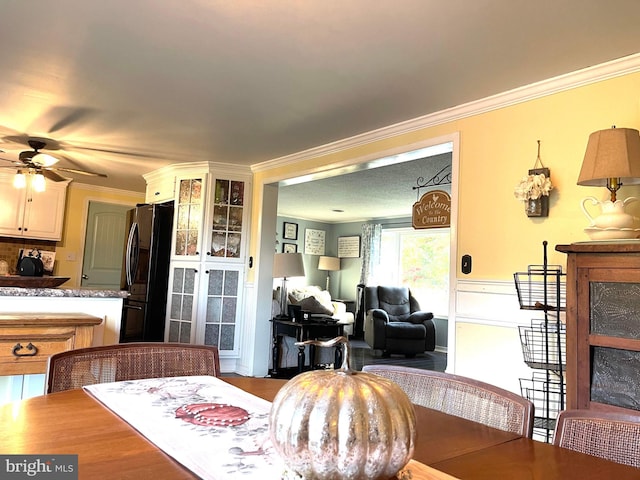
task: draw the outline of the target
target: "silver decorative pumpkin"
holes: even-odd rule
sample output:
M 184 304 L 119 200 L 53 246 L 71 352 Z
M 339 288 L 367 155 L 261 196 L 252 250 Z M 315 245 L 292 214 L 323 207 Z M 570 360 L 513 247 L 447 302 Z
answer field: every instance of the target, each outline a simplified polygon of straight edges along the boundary
M 273 402 L 269 418 L 271 441 L 289 470 L 305 479 L 330 480 L 390 479 L 407 464 L 413 455 L 415 438 L 415 412 L 412 404 L 402 389 L 395 383 L 385 378 L 372 374 L 349 370 L 349 343 L 344 336 L 326 342 L 308 341 L 299 344 L 313 344 L 328 347 L 342 343 L 344 348 L 343 363 L 339 370 L 320 370 L 310 371 L 297 375 L 280 390 Z

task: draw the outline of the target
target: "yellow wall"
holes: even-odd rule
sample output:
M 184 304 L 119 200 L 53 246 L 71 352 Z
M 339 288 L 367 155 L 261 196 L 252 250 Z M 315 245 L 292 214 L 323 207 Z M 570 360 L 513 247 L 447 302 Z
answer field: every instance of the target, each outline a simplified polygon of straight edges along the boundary
M 542 240 L 549 241 L 549 263 L 565 265 L 564 255 L 555 252 L 554 245 L 589 240 L 583 230 L 589 225 L 579 206 L 585 196 L 595 196 L 600 200 L 609 198 L 606 188 L 576 186 L 577 179 L 588 137 L 591 132 L 616 126 L 640 129 L 640 73 L 634 73 L 470 117 L 386 139 L 324 156 L 306 159 L 296 163 L 256 172 L 254 179 L 254 207 L 251 255 L 257 251 L 257 220 L 260 209 L 261 185 L 266 181 L 296 176 L 301 172 L 317 170 L 352 159 L 368 157 L 388 149 L 458 132 L 460 136 L 460 155 L 457 241 L 459 255 L 470 254 L 473 258 L 473 272 L 466 279 L 510 279 L 513 273 L 529 265 L 542 263 Z M 514 187 L 535 163 L 537 154 L 537 140 L 541 140 L 541 156 L 543 164 L 550 169 L 554 190 L 551 195 L 549 217 L 533 219 L 526 216 L 523 203 L 516 200 L 513 194 Z M 639 194 L 638 187 L 623 187 L 618 198 Z
M 62 240 L 56 245 L 56 260 L 55 275 L 71 277 L 62 287 L 66 288 L 76 288 L 80 286 L 81 268 L 87 217 L 89 201 L 94 201 L 135 206 L 135 204 L 144 202 L 144 194 L 140 193 L 106 188 L 93 187 L 88 185 L 71 183 L 68 189 Z M 74 262 L 67 260 L 68 255 L 75 256 Z

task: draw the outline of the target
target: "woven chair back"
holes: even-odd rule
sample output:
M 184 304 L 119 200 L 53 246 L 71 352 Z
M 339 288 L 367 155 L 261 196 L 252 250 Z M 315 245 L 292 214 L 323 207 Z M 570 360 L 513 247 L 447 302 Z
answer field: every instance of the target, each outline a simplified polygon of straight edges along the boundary
M 629 465 L 640 468 L 640 415 L 621 413 L 600 412 L 589 410 L 565 410 L 558 414 L 553 443 L 558 446 L 594 456 L 600 457 L 617 463 Z
M 533 403 L 521 396 L 498 387 L 466 377 L 445 373 L 408 367 L 387 365 L 365 365 L 362 370 L 370 373 L 374 373 L 388 378 L 400 385 L 413 403 L 505 431 L 513 432 L 528 438 L 532 437 L 534 409 Z
M 79 388 L 85 385 L 137 379 L 197 375 L 220 376 L 219 355 L 217 347 L 174 343 L 126 343 L 121 344 L 86 348 L 71 350 L 52 355 L 49 359 L 47 371 L 47 393 Z

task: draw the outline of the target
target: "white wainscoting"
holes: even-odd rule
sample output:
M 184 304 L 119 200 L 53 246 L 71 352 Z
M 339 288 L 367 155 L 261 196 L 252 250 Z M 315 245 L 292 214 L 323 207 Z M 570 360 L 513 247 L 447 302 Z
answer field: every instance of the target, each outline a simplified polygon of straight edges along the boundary
M 450 343 L 452 334 L 455 339 L 455 349 L 449 348 L 449 353 L 455 352 L 454 369 L 448 371 L 487 382 L 520 394 L 519 378 L 531 378 L 533 370 L 524 363 L 518 329 L 518 325 L 529 325 L 532 319 L 544 319 L 543 313 L 535 311 L 520 309 L 514 282 L 508 281 L 458 280 L 456 291 L 456 308 L 455 331 L 450 333 Z

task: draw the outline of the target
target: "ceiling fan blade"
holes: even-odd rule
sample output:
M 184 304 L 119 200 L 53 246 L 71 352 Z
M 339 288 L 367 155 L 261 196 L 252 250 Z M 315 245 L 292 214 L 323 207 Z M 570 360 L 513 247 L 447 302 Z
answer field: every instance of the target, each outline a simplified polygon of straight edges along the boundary
M 0 161 L 9 162 L 15 165 L 12 167 L 8 167 L 7 165 L 7 168 L 17 168 L 24 167 L 24 166 L 21 162 L 0 157 Z
M 2 138 L 2 144 L 18 144 L 24 146 L 28 146 L 28 141 L 30 137 L 27 135 L 16 132 L 15 134 L 5 135 Z
M 79 121 L 87 119 L 92 114 L 96 112 L 96 110 L 92 108 L 82 107 L 69 107 L 59 106 L 51 109 L 52 116 L 60 117 L 48 130 L 49 133 L 54 133 L 67 127 Z
M 82 150 L 120 155 L 135 157 L 148 158 L 157 158 L 157 155 L 135 152 L 131 151 L 119 150 L 107 148 L 88 147 L 80 146 L 71 146 L 68 150 Z
M 48 169 L 41 169 L 41 173 L 42 173 L 44 177 L 55 182 L 58 182 L 67 180 L 66 178 L 59 175 L 53 171 Z
M 46 170 L 54 170 L 72 173 L 90 176 L 95 176 L 100 177 L 107 178 L 106 174 L 88 171 L 68 168 L 60 167 L 55 167 L 53 168 L 49 168 Z

